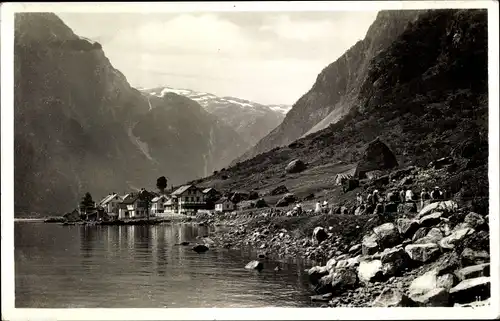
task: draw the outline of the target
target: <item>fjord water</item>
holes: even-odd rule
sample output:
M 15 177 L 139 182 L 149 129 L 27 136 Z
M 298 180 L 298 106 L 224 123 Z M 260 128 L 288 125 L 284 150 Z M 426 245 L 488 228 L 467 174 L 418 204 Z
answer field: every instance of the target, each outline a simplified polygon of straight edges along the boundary
M 264 260 L 264 270 L 260 272 L 243 269 L 247 263 L 257 255 L 249 250 L 212 249 L 207 252 L 199 254 L 191 250 L 191 246 L 174 245 L 182 241 L 197 242 L 196 236 L 207 236 L 213 228 L 187 224 L 165 224 L 153 226 L 66 226 L 37 222 L 15 222 L 15 299 L 17 308 L 207 308 L 284 307 L 311 307 L 310 298 L 311 292 L 304 269 L 310 266 L 299 260 L 285 261 Z M 273 271 L 278 263 L 282 271 Z

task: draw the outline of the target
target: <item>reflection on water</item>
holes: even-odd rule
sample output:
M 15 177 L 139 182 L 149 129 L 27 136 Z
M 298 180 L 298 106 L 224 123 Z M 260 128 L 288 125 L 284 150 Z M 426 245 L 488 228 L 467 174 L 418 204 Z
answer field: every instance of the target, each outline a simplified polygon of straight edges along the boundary
M 238 251 L 216 249 L 200 254 L 192 251 L 190 246 L 178 246 L 174 244 L 184 241 L 196 242 L 196 236 L 206 236 L 211 232 L 208 227 L 180 224 L 149 226 L 72 226 L 27 222 L 15 222 L 15 235 L 16 308 L 34 307 L 62 308 L 73 307 L 94 308 L 99 307 L 120 308 L 195 307 L 263 307 L 270 306 L 285 307 L 296 306 L 300 307 L 311 306 L 309 296 L 311 292 L 304 269 L 308 267 L 298 260 L 278 263 L 284 269 L 275 273 L 274 268 L 278 262 L 268 260 L 264 262 L 265 268 L 262 272 L 248 271 L 243 268 L 256 255 L 248 250 Z

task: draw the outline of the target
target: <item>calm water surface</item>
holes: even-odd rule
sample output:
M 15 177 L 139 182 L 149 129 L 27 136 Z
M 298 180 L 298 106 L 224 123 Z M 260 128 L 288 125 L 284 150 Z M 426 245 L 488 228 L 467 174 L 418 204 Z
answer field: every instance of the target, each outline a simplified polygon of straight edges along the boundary
M 199 254 L 191 250 L 191 246 L 175 246 L 182 241 L 197 242 L 196 237 L 207 235 L 211 232 L 210 228 L 183 224 L 170 224 L 151 226 L 68 226 L 36 222 L 15 222 L 15 266 L 16 308 L 143 308 L 176 307 L 180 308 L 211 307 L 225 308 L 264 307 L 311 307 L 310 299 L 311 291 L 304 269 L 311 266 L 299 261 L 283 261 L 265 260 L 263 272 L 245 270 L 244 265 L 257 256 L 253 252 L 215 249 Z M 274 268 L 278 264 L 284 269 L 275 273 Z

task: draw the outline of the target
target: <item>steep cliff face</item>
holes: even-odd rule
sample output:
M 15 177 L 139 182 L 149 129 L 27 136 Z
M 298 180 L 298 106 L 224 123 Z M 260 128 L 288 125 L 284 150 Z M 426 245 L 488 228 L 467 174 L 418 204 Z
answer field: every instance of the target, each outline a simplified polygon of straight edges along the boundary
M 22 13 L 15 16 L 15 104 L 14 108 L 15 182 L 15 202 L 16 212 L 54 212 L 59 214 L 74 207 L 83 193 L 89 191 L 97 197 L 111 191 L 122 192 L 132 188 L 153 187 L 158 176 L 166 175 L 173 184 L 208 174 L 223 166 L 233 158 L 239 155 L 248 147 L 231 128 L 222 124 L 193 101 L 184 102 L 185 98 L 178 96 L 153 102 L 129 85 L 123 74 L 113 68 L 98 43 L 77 36 L 56 15 L 49 13 Z M 180 118 L 172 116 L 180 114 L 190 104 L 189 117 Z M 179 135 L 186 128 L 196 128 L 191 135 Z M 176 155 L 177 162 L 171 162 L 172 155 Z M 193 149 L 196 153 L 188 154 Z
M 237 164 L 222 173 L 204 180 L 203 184 L 221 189 L 232 188 L 259 189 L 280 184 L 300 190 L 315 192 L 313 188 L 318 180 L 326 180 L 348 164 L 353 164 L 361 160 L 364 146 L 378 137 L 389 146 L 396 156 L 400 166 L 415 165 L 425 167 L 433 160 L 451 155 L 458 166 L 439 180 L 438 184 L 449 192 L 467 198 L 488 195 L 488 30 L 486 10 L 433 10 L 423 14 L 386 48 L 373 58 L 367 67 L 367 74 L 354 103 L 363 108 L 352 110 L 338 122 L 320 131 L 299 139 L 285 147 L 279 147 Z M 283 176 L 284 167 L 296 157 L 308 163 L 308 171 L 301 174 L 300 178 Z M 320 190 L 332 188 L 333 184 L 319 186 Z M 317 173 L 321 173 L 314 181 L 309 178 Z
M 359 92 L 360 87 L 367 75 L 367 67 L 372 58 L 390 45 L 395 38 L 403 32 L 409 23 L 417 18 L 421 11 L 406 10 L 408 11 L 381 11 L 367 32 L 366 36 L 363 40 L 359 41 L 337 60 L 325 68 L 318 76 L 312 88 L 296 102 L 281 124 L 265 137 L 253 148 L 244 154 L 238 161 L 244 160 L 276 147 L 286 145 L 303 136 L 325 128 L 329 125 L 338 121 L 351 110 L 358 107 L 354 101 Z
M 150 94 L 154 96 L 162 97 L 167 93 L 175 93 L 189 98 L 197 102 L 208 112 L 214 115 L 236 131 L 241 137 L 246 142 L 251 146 L 255 145 L 258 141 L 279 125 L 284 118 L 291 106 L 281 105 L 264 105 L 251 101 L 234 97 L 220 97 L 210 93 L 199 92 L 188 89 L 177 89 L 169 87 L 156 87 L 158 88 L 143 89 L 142 92 Z

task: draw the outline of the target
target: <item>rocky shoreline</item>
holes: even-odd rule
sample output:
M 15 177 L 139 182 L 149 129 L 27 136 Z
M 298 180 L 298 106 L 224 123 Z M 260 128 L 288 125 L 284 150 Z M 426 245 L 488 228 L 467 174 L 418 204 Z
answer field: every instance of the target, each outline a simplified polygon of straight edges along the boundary
M 348 215 L 325 215 L 294 217 L 279 216 L 268 217 L 269 209 L 237 218 L 197 218 L 204 225 L 224 225 L 228 229 L 217 232 L 210 236 L 216 247 L 231 248 L 251 247 L 258 250 L 257 261 L 268 256 L 283 257 L 301 257 L 317 263 L 307 271 L 314 290 L 311 297 L 313 301 L 325 302 L 323 306 L 338 307 L 377 307 L 480 306 L 489 304 L 490 291 L 489 264 L 489 218 L 459 207 L 454 201 L 443 201 L 429 204 L 418 213 L 356 216 Z

